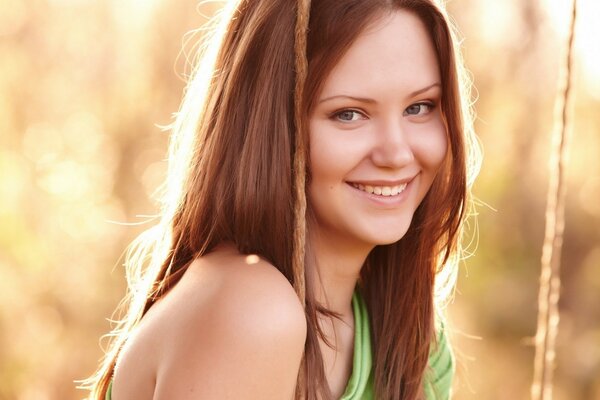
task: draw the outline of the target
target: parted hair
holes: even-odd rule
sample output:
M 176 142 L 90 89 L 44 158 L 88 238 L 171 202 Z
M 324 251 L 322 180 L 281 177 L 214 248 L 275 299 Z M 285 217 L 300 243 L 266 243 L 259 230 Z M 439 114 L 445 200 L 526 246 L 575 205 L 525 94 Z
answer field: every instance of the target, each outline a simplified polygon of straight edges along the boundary
M 125 314 L 111 334 L 112 342 L 96 374 L 87 381 L 91 399 L 103 400 L 125 339 L 152 305 L 175 285 L 193 260 L 211 251 L 222 241 L 232 241 L 242 254 L 259 254 L 275 266 L 291 283 L 305 309 L 308 330 L 305 349 L 297 380 L 296 399 L 333 399 L 325 375 L 318 339 L 326 340 L 318 322 L 319 314 L 334 315 L 317 302 L 305 271 L 306 219 L 311 210 L 304 188 L 310 181 L 307 121 L 324 80 L 358 35 L 371 23 L 397 9 L 413 12 L 426 26 L 437 55 L 442 83 L 441 109 L 448 139 L 447 155 L 427 195 L 417 209 L 407 234 L 395 244 L 374 247 L 363 266 L 358 284 L 368 308 L 373 340 L 374 389 L 377 400 L 421 400 L 430 347 L 435 345 L 435 313 L 454 285 L 462 228 L 470 203 L 469 189 L 479 166 L 478 149 L 472 129 L 469 87 L 461 63 L 454 33 L 443 8 L 433 0 L 243 0 L 228 2 L 201 51 L 172 129 L 168 169 L 160 222 L 139 237 L 130 247 L 126 260 L 130 290 L 122 305 Z

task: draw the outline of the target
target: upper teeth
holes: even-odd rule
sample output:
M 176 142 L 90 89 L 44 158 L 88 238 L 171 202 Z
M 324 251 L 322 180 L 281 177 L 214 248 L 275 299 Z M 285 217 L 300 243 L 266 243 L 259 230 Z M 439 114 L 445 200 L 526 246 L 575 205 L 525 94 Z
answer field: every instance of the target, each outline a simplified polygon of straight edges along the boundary
M 352 185 L 356 188 L 371 194 L 386 196 L 393 196 L 397 195 L 405 190 L 407 183 L 395 186 L 375 186 L 365 185 L 354 183 Z

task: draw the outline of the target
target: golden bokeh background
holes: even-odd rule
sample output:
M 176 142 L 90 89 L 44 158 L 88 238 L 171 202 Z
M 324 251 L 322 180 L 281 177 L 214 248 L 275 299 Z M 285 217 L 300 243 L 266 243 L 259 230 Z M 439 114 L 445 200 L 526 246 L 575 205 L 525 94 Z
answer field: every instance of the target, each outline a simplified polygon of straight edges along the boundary
M 91 375 L 102 353 L 100 337 L 110 329 L 108 320 L 126 290 L 121 256 L 127 244 L 152 223 L 158 205 L 152 196 L 164 176 L 168 135 L 159 128 L 170 123 L 181 99 L 188 56 L 197 35 L 193 34 L 220 5 L 214 2 L 151 0 L 1 0 L 0 15 L 0 399 L 30 400 L 79 399 L 86 395 L 73 382 Z M 532 377 L 539 274 L 554 99 L 568 21 L 569 2 L 553 0 L 525 1 L 451 0 L 447 5 L 463 36 L 462 48 L 477 89 L 477 130 L 485 151 L 485 161 L 474 191 L 480 201 L 477 251 L 461 267 L 455 301 L 449 306 L 453 341 L 460 363 L 455 384 L 455 399 L 527 400 Z M 554 397 L 558 400 L 600 400 L 600 6 L 597 0 L 580 0 L 576 44 L 574 123 L 568 181 L 565 240 L 562 261 L 561 321 L 557 345 Z

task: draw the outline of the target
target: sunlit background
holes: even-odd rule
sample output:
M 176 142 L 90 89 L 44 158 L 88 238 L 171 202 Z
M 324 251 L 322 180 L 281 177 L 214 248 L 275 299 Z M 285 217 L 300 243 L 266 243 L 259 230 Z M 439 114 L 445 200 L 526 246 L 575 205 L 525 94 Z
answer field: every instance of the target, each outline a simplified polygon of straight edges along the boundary
M 125 291 L 121 254 L 129 241 L 151 224 L 145 223 L 158 211 L 152 193 L 164 177 L 167 134 L 158 127 L 169 123 L 179 104 L 186 70 L 186 54 L 182 49 L 192 50 L 194 37 L 184 34 L 201 26 L 218 5 L 209 3 L 196 8 L 196 1 L 138 0 L 1 0 L 0 5 L 0 399 L 33 400 L 82 398 L 86 393 L 75 389 L 74 381 L 91 375 L 102 353 L 100 337 L 110 329 L 108 319 Z M 461 362 L 455 383 L 455 399 L 527 399 L 532 378 L 540 253 L 543 238 L 548 159 L 556 85 L 567 27 L 570 0 L 510 1 L 452 0 L 447 5 L 463 36 L 463 51 L 477 89 L 477 129 L 485 150 L 485 162 L 474 192 L 485 206 L 479 207 L 479 240 L 476 254 L 462 266 L 455 301 L 450 307 L 454 344 Z M 576 69 L 573 138 L 570 161 L 560 306 L 561 316 L 554 390 L 556 400 L 600 400 L 600 3 L 596 0 L 580 0 L 576 44 Z

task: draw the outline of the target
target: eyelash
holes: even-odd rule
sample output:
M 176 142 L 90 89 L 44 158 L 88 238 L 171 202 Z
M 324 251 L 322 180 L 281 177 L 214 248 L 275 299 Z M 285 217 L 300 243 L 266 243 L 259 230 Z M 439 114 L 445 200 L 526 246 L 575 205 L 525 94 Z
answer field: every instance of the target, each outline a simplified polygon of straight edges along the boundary
M 361 111 L 353 109 L 345 109 L 338 111 L 334 112 L 331 116 L 331 118 L 343 123 L 347 123 L 356 121 L 354 119 L 350 120 L 342 120 L 338 118 L 343 114 L 346 113 L 360 114 L 362 120 L 365 118 L 365 114 Z
M 423 114 L 407 114 L 407 110 L 412 107 L 418 106 L 422 107 L 424 106 L 428 108 L 428 111 L 424 114 L 427 114 L 431 112 L 435 108 L 436 104 L 432 102 L 419 102 L 408 106 L 403 113 L 403 115 L 411 115 L 418 116 Z
M 419 102 L 411 105 L 404 110 L 403 115 L 406 116 L 420 116 L 428 114 L 434 110 L 437 105 L 433 102 Z M 350 120 L 340 120 L 339 118 L 341 114 L 348 113 L 352 113 L 361 115 L 363 117 L 360 119 L 365 119 L 366 117 L 364 112 L 360 110 L 354 109 L 343 109 L 332 113 L 331 118 L 343 123 L 347 123 L 354 122 L 354 119 Z M 413 107 L 427 107 L 428 111 L 423 114 L 422 113 L 412 114 L 408 114 L 407 110 Z

